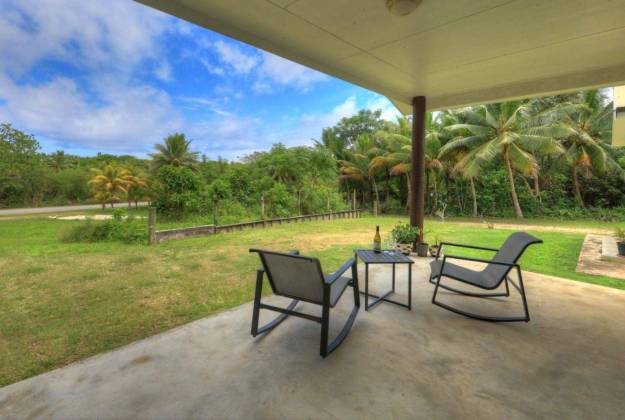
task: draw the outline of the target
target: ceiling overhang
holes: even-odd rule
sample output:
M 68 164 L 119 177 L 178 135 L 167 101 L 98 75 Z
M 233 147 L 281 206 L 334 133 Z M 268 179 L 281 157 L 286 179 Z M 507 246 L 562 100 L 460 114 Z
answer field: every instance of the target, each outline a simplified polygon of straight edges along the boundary
M 402 112 L 409 113 L 413 96 L 426 96 L 428 109 L 433 110 L 559 93 L 575 90 L 625 84 L 625 0 L 426 0 L 410 15 L 398 18 L 387 11 L 383 0 L 138 0 L 143 3 L 188 21 L 247 43 L 280 56 L 387 96 Z

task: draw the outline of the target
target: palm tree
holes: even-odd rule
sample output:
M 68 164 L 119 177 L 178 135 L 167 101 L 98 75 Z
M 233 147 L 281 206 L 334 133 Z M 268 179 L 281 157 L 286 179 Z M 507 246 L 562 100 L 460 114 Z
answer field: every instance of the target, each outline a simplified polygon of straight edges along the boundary
M 375 197 L 375 201 L 379 207 L 379 193 L 376 181 L 376 175 L 378 174 L 380 167 L 371 164 L 376 157 L 381 155 L 382 151 L 371 137 L 367 135 L 360 135 L 353 144 L 353 150 L 346 151 L 347 159 L 339 161 L 340 169 L 340 180 L 350 180 L 362 185 L 363 202 L 364 202 L 365 188 L 371 182 Z
M 130 208 L 133 201 L 138 208 L 138 201 L 143 198 L 145 198 L 145 191 L 143 190 L 148 184 L 148 180 L 144 173 L 136 167 L 130 166 L 125 169 L 127 173 L 124 178 L 127 182 L 127 191 L 128 207 Z
M 56 172 L 60 172 L 70 167 L 71 166 L 67 156 L 64 151 L 56 151 L 49 156 L 49 166 L 55 170 Z
M 409 120 L 403 117 L 398 117 L 396 126 L 390 130 L 377 132 L 376 136 L 382 144 L 382 148 L 385 152 L 373 158 L 370 164 L 370 168 L 388 168 L 389 174 L 394 176 L 405 175 L 407 180 L 408 192 L 407 206 L 409 205 L 411 192 L 410 181 L 412 142 L 411 144 Z M 436 174 L 443 168 L 443 164 L 438 158 L 439 151 L 441 146 L 441 140 L 445 135 L 445 128 L 442 121 L 431 113 L 426 113 L 426 123 L 425 168 L 431 180 L 434 194 L 434 201 L 431 212 L 435 212 L 438 205 L 438 184 Z
M 446 128 L 445 126 L 439 117 L 435 117 L 433 113 L 426 113 L 425 128 L 426 132 L 425 141 L 425 169 L 431 180 L 433 191 L 433 201 L 431 211 L 434 215 L 438 207 L 438 187 L 437 174 L 443 167 L 442 161 L 438 158 L 441 147 L 441 139 L 445 136 Z
M 514 171 L 526 176 L 534 176 L 538 170 L 535 158 L 530 151 L 542 153 L 552 153 L 557 151 L 558 146 L 552 137 L 541 134 L 539 130 L 528 126 L 527 119 L 527 108 L 517 101 L 513 101 L 472 108 L 467 108 L 461 112 L 461 118 L 464 122 L 451 125 L 447 128 L 459 135 L 444 145 L 441 149 L 440 157 L 445 157 L 448 153 L 462 152 L 462 157 L 455 165 L 454 170 L 462 173 L 465 178 L 470 179 L 478 175 L 483 168 L 497 158 L 502 158 L 507 172 L 514 209 L 516 217 L 522 218 L 523 214 L 519 201 L 514 180 Z
M 92 192 L 97 201 L 101 203 L 103 210 L 108 202 L 113 208 L 115 203 L 121 201 L 120 194 L 127 194 L 129 182 L 129 175 L 127 170 L 115 164 L 111 163 L 106 165 L 103 169 L 91 169 L 96 175 L 87 183 L 91 186 Z
M 192 141 L 186 139 L 185 135 L 181 133 L 175 133 L 164 138 L 164 143 L 155 145 L 157 152 L 149 155 L 152 157 L 152 170 L 157 171 L 162 165 L 170 165 L 180 167 L 188 167 L 195 171 L 199 170 L 198 163 L 199 152 L 190 152 L 189 148 Z
M 565 151 L 564 155 L 571 168 L 571 176 L 575 195 L 580 207 L 585 209 L 585 204 L 581 190 L 579 179 L 579 173 L 588 178 L 591 174 L 599 175 L 604 174 L 610 167 L 623 174 L 622 170 L 606 151 L 611 148 L 608 142 L 611 136 L 612 118 L 612 103 L 604 104 L 604 99 L 596 89 L 591 91 L 581 92 L 576 103 L 564 103 L 546 111 L 542 116 L 544 121 L 551 124 L 551 130 L 544 130 L 561 139 L 561 143 Z

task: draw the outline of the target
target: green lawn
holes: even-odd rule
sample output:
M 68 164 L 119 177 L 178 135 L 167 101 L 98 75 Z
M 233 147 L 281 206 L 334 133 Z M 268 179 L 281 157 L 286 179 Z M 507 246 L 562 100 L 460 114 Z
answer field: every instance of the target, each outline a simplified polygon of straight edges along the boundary
M 252 299 L 257 257 L 246 252 L 251 246 L 283 250 L 299 248 L 303 253 L 319 257 L 327 270 L 335 269 L 358 247 L 368 246 L 372 239 L 375 224 L 379 224 L 383 233 L 388 233 L 399 217 L 366 218 L 311 222 L 223 234 L 211 237 L 189 239 L 152 246 L 113 243 L 69 244 L 58 240 L 61 231 L 76 222 L 28 218 L 0 221 L 0 343 L 0 385 L 4 385 L 133 341 L 242 303 Z M 533 232 L 545 241 L 544 245 L 532 247 L 521 261 L 524 269 L 617 288 L 625 289 L 625 282 L 608 278 L 575 273 L 574 269 L 584 235 L 547 232 Z M 510 231 L 428 221 L 429 238 L 439 235 L 442 240 L 499 246 Z

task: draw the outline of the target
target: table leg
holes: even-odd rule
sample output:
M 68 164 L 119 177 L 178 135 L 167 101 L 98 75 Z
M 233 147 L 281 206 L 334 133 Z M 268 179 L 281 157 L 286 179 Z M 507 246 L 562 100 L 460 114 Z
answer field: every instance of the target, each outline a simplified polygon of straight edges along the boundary
M 369 291 L 368 284 L 369 276 L 368 263 L 365 263 L 365 311 L 368 311 L 369 307 L 369 303 L 368 299 L 369 295 L 368 293 Z
M 411 267 L 412 269 L 412 264 L 407 264 L 408 266 L 408 309 L 411 310 L 411 290 L 412 276 L 412 272 Z
M 392 291 L 395 292 L 395 263 L 393 263 L 392 266 Z

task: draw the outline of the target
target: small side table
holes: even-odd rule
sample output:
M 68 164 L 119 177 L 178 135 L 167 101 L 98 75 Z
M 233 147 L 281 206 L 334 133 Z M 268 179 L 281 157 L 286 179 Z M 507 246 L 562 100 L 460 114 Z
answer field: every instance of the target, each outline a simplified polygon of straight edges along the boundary
M 397 305 L 411 310 L 411 297 L 412 265 L 414 262 L 408 257 L 397 251 L 384 250 L 379 253 L 369 249 L 360 249 L 355 251 L 355 258 L 357 262 L 359 257 L 365 265 L 365 290 L 360 292 L 365 295 L 365 310 L 367 311 L 374 306 L 383 301 Z M 392 264 L 392 288 L 380 296 L 369 293 L 369 289 L 368 285 L 369 279 L 369 264 Z M 388 298 L 391 294 L 395 293 L 395 285 L 396 281 L 395 277 L 396 267 L 397 264 L 406 264 L 408 267 L 408 303 L 399 302 Z M 369 305 L 369 296 L 376 299 Z

